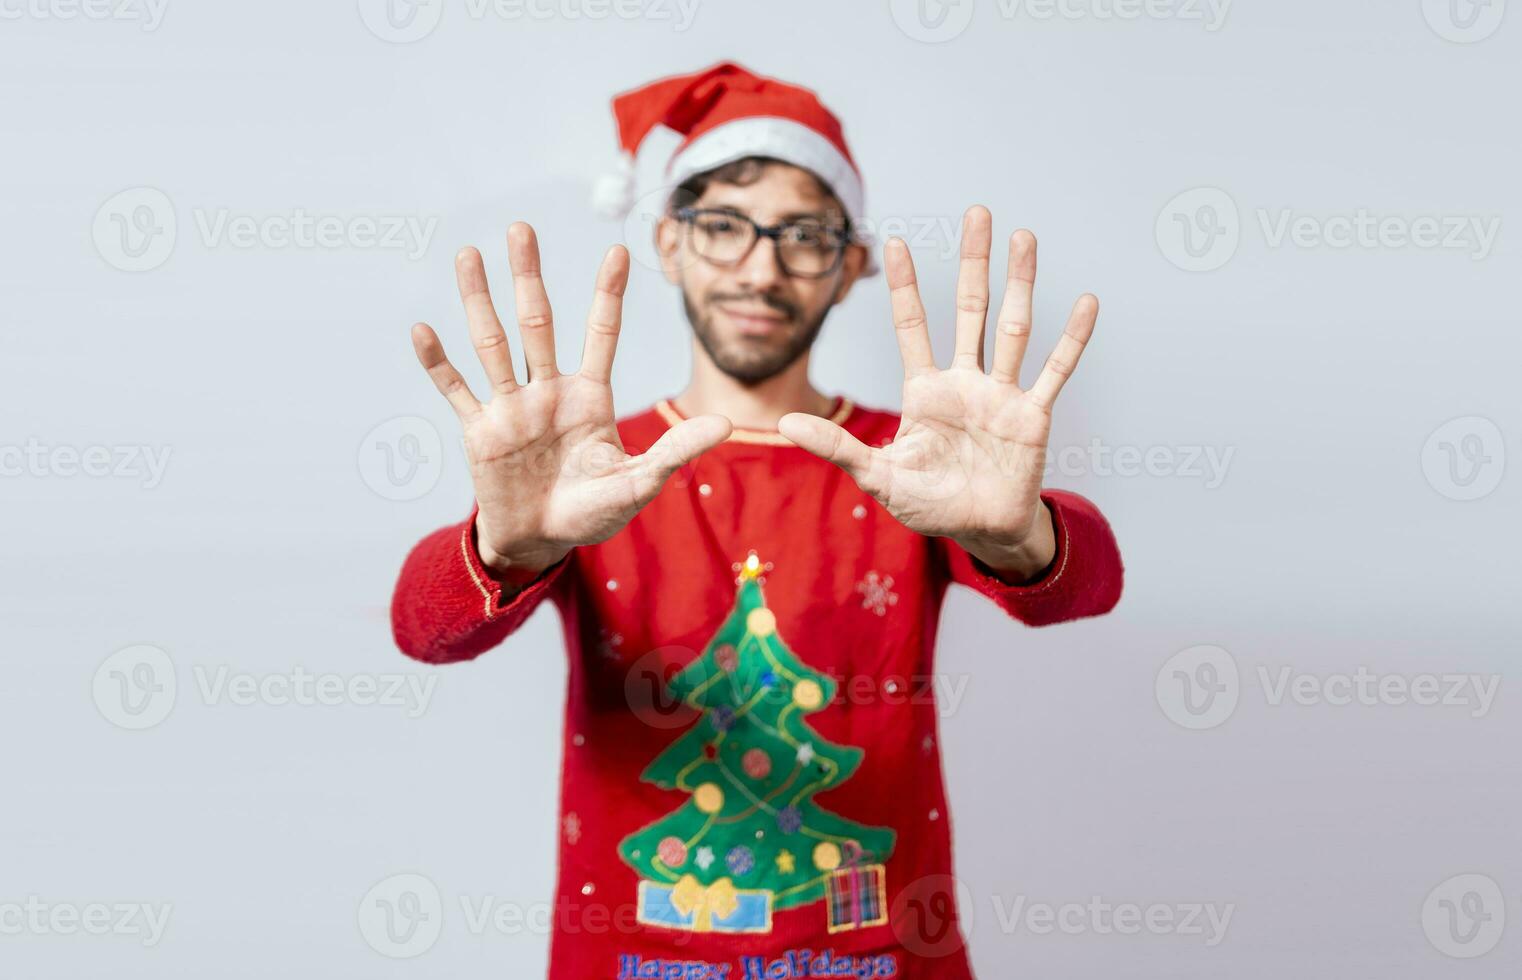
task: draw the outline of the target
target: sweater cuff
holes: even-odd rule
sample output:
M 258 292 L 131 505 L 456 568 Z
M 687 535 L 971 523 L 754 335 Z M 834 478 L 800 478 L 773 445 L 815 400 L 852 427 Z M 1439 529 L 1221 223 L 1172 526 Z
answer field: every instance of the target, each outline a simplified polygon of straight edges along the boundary
M 1060 502 L 1043 492 L 1041 498 L 1047 506 L 1052 518 L 1055 543 L 1055 551 L 1053 559 L 1037 578 L 1020 584 L 1011 584 L 1002 577 L 1000 572 L 977 557 L 958 547 L 967 560 L 971 573 L 967 583 L 992 596 L 1016 596 L 1037 594 L 1055 587 L 1064 573 L 1071 550 L 1067 517 Z
M 475 590 L 481 596 L 484 620 L 491 621 L 524 606 L 533 606 L 550 589 L 569 563 L 570 552 L 520 586 L 507 585 L 496 579 L 483 563 L 477 546 L 475 532 L 477 505 L 462 526 L 459 547 L 461 562 Z
M 948 539 L 946 551 L 951 579 L 990 597 L 1010 614 L 1031 625 L 1043 625 L 1108 612 L 1118 601 L 1122 586 L 1123 569 L 1113 533 L 1098 509 L 1083 497 L 1063 491 L 1045 491 L 1040 495 L 1052 514 L 1057 549 L 1052 563 L 1039 579 L 1019 585 L 1007 584 L 993 569 Z

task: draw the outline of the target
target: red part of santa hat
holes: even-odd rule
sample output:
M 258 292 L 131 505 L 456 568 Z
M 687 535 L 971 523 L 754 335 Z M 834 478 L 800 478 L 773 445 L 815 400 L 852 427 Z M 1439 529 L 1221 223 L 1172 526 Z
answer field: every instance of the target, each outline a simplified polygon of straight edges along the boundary
M 665 167 L 666 180 L 672 189 L 694 175 L 748 156 L 768 156 L 807 169 L 820 178 L 836 194 L 854 225 L 861 225 L 864 215 L 863 184 L 844 137 L 840 122 L 809 89 L 756 75 L 738 64 L 724 62 L 697 73 L 663 79 L 619 95 L 612 101 L 620 144 L 626 155 L 625 186 L 610 194 L 606 185 L 598 193 L 603 210 L 625 214 L 633 202 L 633 162 L 651 132 L 661 126 L 676 132 L 683 139 Z

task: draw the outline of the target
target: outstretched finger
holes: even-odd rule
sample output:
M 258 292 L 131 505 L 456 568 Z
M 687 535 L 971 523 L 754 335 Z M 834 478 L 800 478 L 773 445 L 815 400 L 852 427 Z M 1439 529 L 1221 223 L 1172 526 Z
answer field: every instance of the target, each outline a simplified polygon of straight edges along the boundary
M 425 323 L 417 323 L 412 327 L 411 336 L 415 353 L 437 388 L 446 398 L 462 420 L 480 413 L 481 406 L 460 374 L 449 361 L 435 331 Z
M 1076 303 L 1061 338 L 1029 393 L 1037 405 L 1049 410 L 1064 385 L 1075 369 L 1095 327 L 1099 308 L 1098 299 L 1091 294 L 1084 294 Z
M 806 413 L 790 413 L 779 419 L 778 428 L 785 437 L 803 449 L 841 468 L 867 493 L 874 494 L 873 451 L 841 426 L 823 418 Z
M 552 311 L 541 274 L 540 257 L 536 235 L 528 223 L 516 222 L 508 230 L 508 249 L 514 284 L 516 312 L 525 353 L 529 381 L 554 377 L 557 373 Z
M 884 247 L 884 269 L 889 290 L 893 320 L 906 375 L 911 376 L 936 369 L 928 330 L 928 323 L 918 289 L 913 262 L 906 244 L 900 238 L 891 238 Z
M 1006 288 L 996 324 L 992 376 L 997 382 L 1018 385 L 1021 368 L 1032 328 L 1033 293 L 1037 266 L 1037 241 L 1030 231 L 1022 229 L 1015 232 L 1010 238 Z
M 622 245 L 614 245 L 606 254 L 597 275 L 594 296 L 588 320 L 580 373 L 590 378 L 606 383 L 610 379 L 621 323 L 623 298 L 629 275 L 629 254 Z
M 989 267 L 992 220 L 989 211 L 981 206 L 973 206 L 964 215 L 961 232 L 959 273 L 956 291 L 956 327 L 954 364 L 961 367 L 976 367 L 981 370 L 983 363 L 983 343 L 989 300 Z
M 461 250 L 456 257 L 457 284 L 466 313 L 470 336 L 480 361 L 494 390 L 506 393 L 517 387 L 514 375 L 511 353 L 505 332 L 494 307 L 481 255 L 473 246 Z
M 639 465 L 635 472 L 636 492 L 641 505 L 654 498 L 670 475 L 705 452 L 723 442 L 732 431 L 732 424 L 723 416 L 711 414 L 699 416 L 680 422 L 665 433 L 645 453 L 638 457 Z

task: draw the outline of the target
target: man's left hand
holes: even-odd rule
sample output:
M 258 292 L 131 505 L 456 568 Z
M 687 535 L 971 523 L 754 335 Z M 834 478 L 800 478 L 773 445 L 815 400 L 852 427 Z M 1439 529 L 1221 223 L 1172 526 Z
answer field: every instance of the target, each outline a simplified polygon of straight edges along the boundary
M 984 333 L 989 302 L 990 213 L 976 205 L 963 218 L 957 291 L 955 355 L 949 368 L 935 366 L 926 317 L 908 248 L 901 239 L 889 239 L 884 248 L 884 265 L 905 376 L 900 427 L 891 444 L 869 448 L 837 424 L 807 413 L 791 413 L 780 419 L 779 430 L 797 445 L 841 467 L 902 524 L 923 535 L 949 537 L 1008 581 L 1019 583 L 1035 577 L 1052 562 L 1057 547 L 1051 516 L 1040 496 L 1054 402 L 1092 336 L 1099 309 L 1097 298 L 1087 293 L 1077 300 L 1060 340 L 1031 388 L 1019 387 L 1020 369 L 1031 331 L 1037 243 L 1029 230 L 1016 231 L 1010 238 L 1006 289 L 998 316 L 991 373 L 984 373 Z

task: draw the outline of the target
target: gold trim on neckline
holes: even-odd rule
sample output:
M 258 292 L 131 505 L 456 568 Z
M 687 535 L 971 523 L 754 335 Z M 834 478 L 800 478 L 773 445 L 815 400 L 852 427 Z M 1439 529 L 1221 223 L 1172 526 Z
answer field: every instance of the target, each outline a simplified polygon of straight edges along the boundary
M 734 428 L 725 441 L 749 444 L 788 446 L 796 445 L 779 432 Z M 685 420 L 669 399 L 662 399 L 654 405 L 657 414 L 671 427 Z M 842 396 L 840 405 L 827 420 L 838 425 L 843 423 L 848 418 L 855 406 L 850 398 Z

